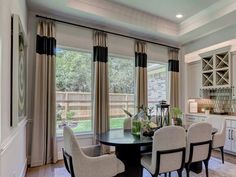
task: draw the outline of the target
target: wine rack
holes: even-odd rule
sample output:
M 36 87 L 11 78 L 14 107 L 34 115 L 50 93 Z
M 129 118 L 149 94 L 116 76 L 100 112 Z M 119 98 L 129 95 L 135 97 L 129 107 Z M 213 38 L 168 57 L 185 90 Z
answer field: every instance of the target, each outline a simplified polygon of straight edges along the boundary
M 212 53 L 206 57 L 202 57 L 202 88 L 205 89 L 221 88 L 225 88 L 230 87 L 230 62 L 230 53 L 225 51 L 223 52 L 218 52 Z

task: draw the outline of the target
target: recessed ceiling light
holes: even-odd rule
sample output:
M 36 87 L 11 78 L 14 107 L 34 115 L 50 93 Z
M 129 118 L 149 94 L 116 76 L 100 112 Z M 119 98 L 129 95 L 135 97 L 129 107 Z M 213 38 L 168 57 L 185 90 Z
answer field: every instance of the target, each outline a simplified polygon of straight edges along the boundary
M 182 18 L 184 16 L 182 14 L 178 14 L 177 13 L 176 18 Z

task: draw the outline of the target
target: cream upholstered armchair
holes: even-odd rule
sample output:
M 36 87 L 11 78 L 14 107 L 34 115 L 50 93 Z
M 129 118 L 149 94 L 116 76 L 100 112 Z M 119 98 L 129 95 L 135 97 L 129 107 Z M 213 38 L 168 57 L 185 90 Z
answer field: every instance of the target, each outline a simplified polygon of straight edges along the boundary
M 153 177 L 163 173 L 165 174 L 173 171 L 177 171 L 179 176 L 180 177 L 182 176 L 182 171 L 184 167 L 185 161 L 185 157 L 186 137 L 186 133 L 184 128 L 177 126 L 168 126 L 160 129 L 155 132 L 153 138 L 153 143 L 152 154 L 148 154 L 144 155 L 141 159 L 141 164 L 144 168 L 148 170 Z
M 187 135 L 186 157 L 186 163 L 185 167 L 186 169 L 187 177 L 189 177 L 190 167 L 190 165 L 194 162 L 204 162 L 205 167 L 206 171 L 206 176 L 208 177 L 208 163 L 211 155 L 212 135 L 212 125 L 206 122 L 199 122 L 201 123 L 196 123 L 191 125 L 188 130 Z
M 98 151 L 96 146 L 94 147 L 80 148 L 79 144 L 71 129 L 68 126 L 64 127 L 64 153 L 65 165 L 67 169 L 70 173 L 72 177 L 111 177 L 115 176 L 120 173 L 124 172 L 124 165 L 114 154 L 112 155 L 106 155 L 96 156 L 98 155 Z
M 213 149 L 219 148 L 221 152 L 222 159 L 222 163 L 224 163 L 224 146 L 226 138 L 226 122 L 225 118 L 214 116 L 216 117 L 209 117 L 207 120 L 207 122 L 211 124 L 215 129 L 216 127 L 218 131 L 217 133 L 213 135 L 212 146 Z

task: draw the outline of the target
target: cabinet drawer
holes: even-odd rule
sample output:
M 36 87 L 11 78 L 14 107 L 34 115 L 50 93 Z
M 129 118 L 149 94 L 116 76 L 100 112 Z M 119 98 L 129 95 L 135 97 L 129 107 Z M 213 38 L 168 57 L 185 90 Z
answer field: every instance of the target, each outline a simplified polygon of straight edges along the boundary
M 236 120 L 231 120 L 231 126 L 232 128 L 236 128 Z
M 226 120 L 226 126 L 227 128 L 231 127 L 231 120 Z

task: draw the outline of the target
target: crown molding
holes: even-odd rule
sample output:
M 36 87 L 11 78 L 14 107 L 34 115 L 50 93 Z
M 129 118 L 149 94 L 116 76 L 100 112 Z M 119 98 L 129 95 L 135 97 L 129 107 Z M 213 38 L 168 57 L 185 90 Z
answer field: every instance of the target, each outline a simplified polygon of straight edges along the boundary
M 95 23 L 100 27 L 105 29 L 112 28 L 118 31 L 124 31 L 127 33 L 143 36 L 156 40 L 167 41 L 167 43 L 186 44 L 195 40 L 223 29 L 231 25 L 236 24 L 236 0 L 226 0 L 218 1 L 212 5 L 193 16 L 178 24 L 174 22 L 152 14 L 114 2 L 105 0 L 49 0 L 51 1 L 43 0 L 28 0 L 30 10 L 35 12 L 38 11 L 45 12 L 54 16 L 61 16 L 68 19 L 75 20 L 75 19 L 89 23 Z

